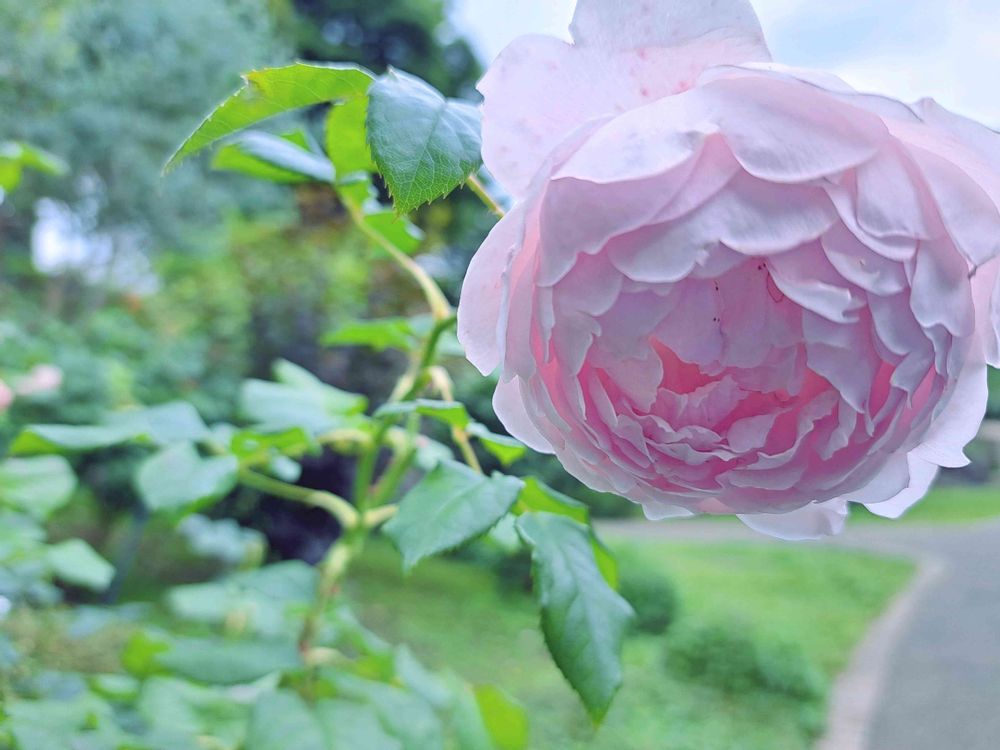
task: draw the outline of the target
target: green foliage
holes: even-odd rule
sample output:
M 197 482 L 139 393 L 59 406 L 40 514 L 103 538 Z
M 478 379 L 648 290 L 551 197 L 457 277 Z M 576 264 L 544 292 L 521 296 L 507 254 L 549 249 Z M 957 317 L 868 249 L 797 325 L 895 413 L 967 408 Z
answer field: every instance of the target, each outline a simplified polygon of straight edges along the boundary
M 141 500 L 151 512 L 160 513 L 183 514 L 202 509 L 225 496 L 236 485 L 239 462 L 235 456 L 202 457 L 191 442 L 179 442 L 161 450 L 144 461 L 136 473 L 136 487 Z
M 60 159 L 42 150 L 23 142 L 0 142 L 0 190 L 7 194 L 17 188 L 20 183 L 25 169 L 32 170 L 46 174 L 60 176 L 66 173 L 67 167 Z M 0 202 L 2 202 L 2 193 L 0 193 Z
M 499 435 L 488 430 L 483 424 L 473 423 L 467 428 L 470 435 L 477 438 L 482 446 L 504 467 L 509 467 L 527 454 L 527 447 L 519 441 L 506 435 Z
M 580 696 L 593 720 L 598 723 L 605 715 L 622 682 L 621 649 L 625 633 L 633 613 L 630 606 L 608 585 L 597 564 L 587 528 L 565 516 L 546 513 L 528 513 L 518 520 L 518 529 L 532 550 L 535 586 L 542 609 L 542 628 L 554 660 L 570 684 Z
M 249 126 L 282 113 L 321 103 L 348 101 L 365 95 L 372 81 L 372 75 L 367 71 L 355 65 L 317 64 L 298 62 L 288 66 L 252 71 L 244 75 L 245 85 L 214 110 L 168 160 L 166 169 L 170 169 L 189 156 L 205 148 L 221 138 L 244 129 Z
M 754 633 L 746 623 L 729 621 L 714 623 L 688 625 L 673 632 L 667 646 L 667 659 L 671 669 L 687 679 L 702 682 L 732 693 L 748 693 L 758 691 L 767 691 L 805 700 L 820 698 L 827 688 L 820 671 L 793 645 L 765 639 Z
M 455 548 L 483 534 L 496 524 L 515 503 L 522 484 L 516 478 L 499 475 L 486 477 L 454 462 L 443 461 L 401 499 L 399 513 L 385 526 L 385 531 L 402 553 L 404 568 L 410 569 L 425 557 Z
M 357 415 L 365 409 L 368 401 L 362 396 L 348 393 L 324 383 L 292 363 L 283 361 L 275 364 L 275 375 L 278 382 L 271 382 L 252 379 L 245 382 L 240 392 L 240 414 L 262 431 L 271 432 L 297 428 L 304 428 L 313 433 L 324 432 L 346 424 L 350 415 Z
M 51 546 L 47 549 L 47 558 L 55 577 L 69 584 L 99 591 L 106 589 L 110 584 L 114 575 L 114 568 L 105 560 L 85 541 L 78 539 L 71 539 Z
M 61 456 L 40 456 L 29 458 L 11 458 L 0 462 L 0 502 L 3 506 L 26 514 L 42 522 L 68 502 L 76 485 L 76 478 L 69 463 Z
M 323 344 L 329 346 L 366 346 L 378 351 L 392 348 L 411 352 L 416 346 L 418 339 L 411 323 L 408 319 L 396 317 L 375 320 L 353 321 L 345 324 L 325 335 L 322 340 Z
M 446 99 L 437 91 L 419 79 L 399 71 L 390 71 L 371 87 L 367 121 L 368 139 L 374 160 L 386 181 L 398 211 L 407 212 L 449 193 L 478 169 L 481 164 L 480 112 L 468 103 Z
M 232 142 L 217 151 L 212 161 L 212 167 L 217 170 L 235 172 L 272 182 L 288 184 L 304 183 L 312 181 L 331 182 L 334 177 L 334 170 L 324 154 L 314 149 L 299 130 L 289 135 L 278 136 L 256 131 L 247 131 L 235 137 Z
M 74 179 L 24 180 L 13 199 L 21 217 L 11 229 L 15 237 L 27 243 L 34 202 L 48 195 L 66 202 L 84 226 L 109 236 L 123 252 L 141 251 L 160 242 L 182 242 L 198 224 L 218 221 L 222 213 L 241 205 L 275 205 L 283 202 L 272 192 L 205 181 L 203 170 L 189 169 L 165 182 L 159 178 L 162 161 L 206 108 L 236 83 L 239 72 L 257 63 L 273 63 L 286 58 L 285 45 L 277 39 L 264 0 L 231 0 L 217 4 L 196 0 L 90 0 L 86 2 L 51 0 L 27 3 L 7 0 L 0 2 L 0 128 L 3 138 L 34 142 L 67 162 Z
M 326 140 L 326 149 L 335 172 L 342 180 L 356 173 L 374 173 L 376 169 L 366 137 L 366 125 L 368 113 L 368 97 L 357 97 L 329 110 L 325 126 Z
M 324 60 L 350 60 L 375 69 L 394 67 L 413 72 L 449 94 L 471 94 L 482 72 L 479 61 L 468 42 L 459 36 L 448 22 L 448 8 L 445 0 L 382 0 L 376 4 L 363 0 L 293 0 L 300 19 L 294 30 L 296 48 L 305 58 Z
M 658 571 L 644 568 L 640 565 L 628 565 L 621 579 L 620 592 L 623 598 L 627 600 L 635 612 L 634 627 L 641 632 L 655 635 L 664 633 L 676 619 L 680 606 L 679 593 L 669 577 Z
M 469 426 L 469 416 L 464 405 L 458 402 L 449 401 L 449 402 L 426 399 L 420 399 L 412 402 L 396 402 L 384 405 L 374 414 L 378 418 L 401 416 L 416 414 L 434 419 L 450 426 L 464 429 Z

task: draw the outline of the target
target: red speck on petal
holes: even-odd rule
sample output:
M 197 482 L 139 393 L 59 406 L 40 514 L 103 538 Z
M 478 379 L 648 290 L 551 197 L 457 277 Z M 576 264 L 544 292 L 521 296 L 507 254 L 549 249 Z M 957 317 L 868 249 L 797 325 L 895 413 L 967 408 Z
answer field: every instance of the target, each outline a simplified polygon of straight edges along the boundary
M 645 87 L 641 87 L 640 89 L 640 93 L 643 98 L 648 98 L 650 97 L 650 93 L 649 89 Z
M 767 286 L 768 292 L 772 299 L 777 303 L 782 302 L 785 298 L 785 296 L 777 286 L 769 273 L 767 279 Z

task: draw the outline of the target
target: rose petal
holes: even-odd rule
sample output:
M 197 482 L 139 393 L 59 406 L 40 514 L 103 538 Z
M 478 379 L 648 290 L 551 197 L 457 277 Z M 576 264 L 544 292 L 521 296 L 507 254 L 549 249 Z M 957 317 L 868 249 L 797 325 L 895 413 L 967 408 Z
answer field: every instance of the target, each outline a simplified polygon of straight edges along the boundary
M 866 508 L 871 512 L 882 517 L 893 519 L 899 518 L 907 509 L 926 495 L 938 473 L 939 469 L 937 465 L 921 459 L 914 454 L 910 454 L 907 458 L 909 473 L 909 481 L 908 486 L 890 499 L 878 502 L 865 503 Z
M 707 3 L 702 0 L 578 0 L 570 30 L 578 44 L 595 46 L 610 50 L 637 49 L 649 47 L 673 47 L 710 40 L 717 44 L 721 54 L 728 53 L 724 62 L 762 61 L 771 60 L 757 16 L 748 0 L 713 0 Z
M 458 310 L 457 334 L 469 361 L 485 375 L 495 370 L 500 363 L 500 351 L 498 343 L 501 334 L 498 329 L 502 322 L 501 305 L 504 295 L 504 274 L 524 237 L 524 209 L 519 205 L 506 215 L 493 229 L 470 263 L 462 288 Z
M 494 412 L 511 435 L 534 450 L 543 453 L 550 454 L 554 452 L 550 443 L 541 433 L 535 425 L 534 421 L 538 416 L 530 417 L 520 390 L 519 382 L 517 378 L 509 381 L 499 381 L 493 399 Z
M 847 515 L 847 503 L 837 500 L 832 500 L 821 504 L 810 504 L 799 509 L 779 514 L 742 514 L 738 516 L 743 523 L 752 529 L 773 536 L 792 541 L 816 540 L 824 537 L 838 534 L 843 530 Z
M 759 77 L 712 80 L 699 92 L 738 160 L 748 172 L 759 178 L 782 183 L 800 183 L 836 174 L 871 160 L 888 137 L 888 130 L 878 118 L 845 106 L 811 86 Z

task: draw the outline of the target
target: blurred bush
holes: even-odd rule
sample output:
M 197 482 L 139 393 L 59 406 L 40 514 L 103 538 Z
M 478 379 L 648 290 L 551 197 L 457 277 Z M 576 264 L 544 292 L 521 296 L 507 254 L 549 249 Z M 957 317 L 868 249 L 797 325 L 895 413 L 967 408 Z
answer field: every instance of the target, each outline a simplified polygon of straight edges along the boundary
M 771 640 L 736 619 L 704 623 L 699 622 L 681 623 L 671 631 L 666 647 L 666 662 L 672 673 L 683 678 L 709 685 L 729 693 L 749 693 L 764 691 L 808 701 L 819 700 L 826 694 L 826 681 L 818 668 L 812 664 L 801 649 L 792 644 Z
M 620 566 L 620 581 L 619 592 L 632 606 L 636 614 L 633 624 L 634 628 L 641 632 L 655 635 L 664 633 L 676 620 L 681 604 L 678 591 L 672 580 L 664 574 L 641 564 L 632 564 L 630 560 L 628 565 Z

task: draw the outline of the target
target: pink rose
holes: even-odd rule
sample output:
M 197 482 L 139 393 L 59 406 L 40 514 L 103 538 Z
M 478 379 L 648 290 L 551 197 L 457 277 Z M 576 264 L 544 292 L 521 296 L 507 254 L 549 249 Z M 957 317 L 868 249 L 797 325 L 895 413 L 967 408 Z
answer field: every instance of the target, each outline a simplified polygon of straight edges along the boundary
M 43 364 L 33 367 L 31 371 L 17 382 L 16 390 L 18 395 L 26 396 L 46 393 L 58 390 L 62 384 L 63 374 L 61 369 L 52 365 Z
M 849 502 L 861 502 L 880 515 L 896 517 L 926 492 L 939 468 L 965 465 L 964 446 L 976 435 L 986 408 L 986 364 L 1000 361 L 995 323 L 1000 312 L 1000 135 L 926 101 L 912 107 L 884 97 L 860 94 L 832 75 L 772 64 L 755 15 L 746 0 L 635 0 L 580 0 L 572 28 L 575 45 L 544 37 L 523 37 L 505 49 L 483 80 L 485 163 L 517 201 L 474 257 L 463 289 L 458 331 L 471 361 L 485 373 L 501 368 L 494 406 L 508 431 L 539 451 L 554 452 L 572 474 L 595 489 L 614 492 L 639 503 L 652 519 L 697 514 L 737 514 L 751 527 L 790 538 L 811 538 L 841 530 Z
M 0 413 L 5 412 L 10 407 L 14 400 L 14 393 L 10 387 L 2 380 L 0 380 Z

